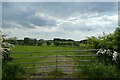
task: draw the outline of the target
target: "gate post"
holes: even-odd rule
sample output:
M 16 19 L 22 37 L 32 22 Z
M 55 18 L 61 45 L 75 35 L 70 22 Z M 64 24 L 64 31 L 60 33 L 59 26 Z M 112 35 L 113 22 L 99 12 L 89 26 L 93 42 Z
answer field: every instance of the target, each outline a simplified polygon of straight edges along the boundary
M 57 55 L 57 51 L 55 52 L 56 54 L 56 71 L 58 71 L 58 60 Z

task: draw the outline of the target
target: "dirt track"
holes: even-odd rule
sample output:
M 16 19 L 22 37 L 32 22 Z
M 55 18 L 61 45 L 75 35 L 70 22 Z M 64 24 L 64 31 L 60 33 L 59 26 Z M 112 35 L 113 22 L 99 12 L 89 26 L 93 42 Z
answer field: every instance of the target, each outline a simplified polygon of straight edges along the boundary
M 48 76 L 47 72 L 48 74 L 48 72 L 53 71 L 56 69 L 56 63 L 53 64 L 44 64 L 41 66 L 46 68 L 36 68 L 36 74 L 30 75 L 32 76 L 28 79 L 26 80 L 35 80 L 33 79 L 37 80 L 34 78 L 43 78 Z M 73 67 L 72 67 L 74 64 L 74 62 L 57 62 L 57 66 L 59 66 L 61 67 L 58 67 L 58 71 L 59 69 L 62 70 L 63 73 L 68 74 L 64 76 L 65 78 L 68 77 L 66 78 L 71 77 L 67 75 L 69 75 L 73 72 L 69 72 L 69 71 L 73 71 Z M 63 56 L 64 57 L 57 57 L 57 60 L 59 61 L 63 60 L 62 61 L 74 60 L 72 58 Z M 55 61 L 56 62 L 56 56 L 55 58 L 51 58 L 46 61 Z M 64 67 L 66 66 L 71 66 L 69 67 Z M 52 68 L 50 68 L 51 65 Z M 41 72 L 42 72 L 42 73 L 41 74 Z

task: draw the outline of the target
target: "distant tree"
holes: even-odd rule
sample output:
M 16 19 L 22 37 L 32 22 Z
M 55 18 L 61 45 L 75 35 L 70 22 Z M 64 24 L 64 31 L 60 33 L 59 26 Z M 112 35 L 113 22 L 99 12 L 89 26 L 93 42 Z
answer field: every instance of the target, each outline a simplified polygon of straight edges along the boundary
M 60 44 L 58 41 L 54 41 L 54 44 L 55 46 L 59 46 Z
M 44 41 L 44 39 L 40 39 L 37 41 Z
M 73 45 L 79 47 L 79 43 L 78 42 L 74 42 Z
M 80 43 L 87 43 L 87 40 L 81 40 Z
M 24 44 L 26 45 L 30 45 L 30 38 L 26 37 L 24 39 Z
M 61 39 L 61 41 L 68 41 L 65 39 Z
M 38 43 L 37 40 L 38 39 L 33 39 L 33 45 L 36 45 Z
M 53 41 L 61 41 L 61 39 L 59 38 L 54 38 Z
M 66 41 L 73 41 L 75 40 L 69 39 Z
M 50 43 L 52 42 L 48 41 L 46 43 L 48 46 L 52 44 Z
M 72 43 L 70 42 L 67 43 L 68 46 L 72 46 Z
M 20 45 L 24 45 L 24 40 L 17 40 L 17 44 Z
M 44 45 L 43 44 L 43 42 L 41 41 L 39 41 L 37 45 L 38 46 Z

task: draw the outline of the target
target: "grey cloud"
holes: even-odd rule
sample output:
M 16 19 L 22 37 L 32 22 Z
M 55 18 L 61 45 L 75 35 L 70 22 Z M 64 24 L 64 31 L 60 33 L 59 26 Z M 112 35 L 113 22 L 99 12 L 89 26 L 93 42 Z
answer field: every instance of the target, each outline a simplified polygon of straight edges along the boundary
M 117 3 L 113 2 L 113 3 L 106 2 L 108 3 L 94 3 L 76 2 L 78 3 L 69 2 L 63 3 L 65 2 L 50 2 L 52 3 L 46 2 L 36 2 L 32 3 L 26 2 L 7 2 L 3 2 L 2 9 L 3 7 L 3 13 L 2 17 L 3 21 L 3 27 L 6 32 L 8 31 L 11 32 L 11 37 L 13 36 L 17 36 L 22 38 L 26 36 L 26 35 L 32 37 L 40 38 L 40 37 L 48 39 L 48 38 L 59 37 L 65 37 L 63 38 L 69 37 L 73 37 L 75 38 L 73 39 L 78 39 L 78 37 L 75 32 L 80 32 L 78 33 L 82 35 L 82 33 L 85 35 L 89 34 L 86 32 L 90 29 L 91 29 L 89 32 L 91 31 L 91 34 L 95 34 L 100 33 L 103 31 L 111 31 L 114 29 L 114 25 L 108 26 L 110 25 L 103 25 L 101 28 L 101 24 L 99 27 L 99 24 L 94 27 L 93 26 L 95 25 L 88 26 L 88 25 L 84 23 L 72 24 L 72 21 L 75 22 L 75 20 L 71 20 L 71 23 L 68 23 L 64 22 L 65 19 L 65 21 L 70 17 L 71 17 L 75 18 L 80 16 L 81 13 L 82 15 L 81 19 L 86 19 L 94 17 L 102 17 L 103 15 L 107 15 L 107 16 L 117 14 Z M 64 31 L 48 32 L 50 33 L 43 32 L 39 32 L 41 31 L 35 29 L 35 26 L 43 27 L 47 28 L 48 27 L 57 27 L 56 29 L 62 28 L 60 29 Z M 57 19 L 63 20 L 63 22 L 62 20 L 63 24 L 57 25 L 56 24 Z M 38 17 L 35 16 L 36 13 L 41 13 L 47 16 L 45 17 L 40 16 Z M 105 18 L 104 16 L 103 21 L 108 21 L 110 20 L 106 17 Z M 98 13 L 98 15 L 97 16 L 95 15 L 89 16 L 93 13 Z M 54 18 L 47 18 L 48 15 Z M 17 28 L 17 30 L 15 27 L 21 27 L 20 29 Z M 114 24 L 115 23 L 114 21 L 110 24 Z M 24 33 L 26 34 L 21 34 L 21 31 L 22 31 L 22 33 L 26 32 Z M 33 32 L 33 29 L 35 33 L 31 33 Z M 92 32 L 93 30 L 95 33 Z M 75 35 L 77 37 L 74 37 Z M 77 22 L 77 19 L 76 20 Z M 34 25 L 31 25 L 32 24 Z M 28 29 L 29 28 L 31 29 Z M 72 36 L 71 35 L 72 33 Z
M 74 2 L 65 2 L 67 3 L 59 2 L 56 2 L 52 3 L 36 3 L 41 5 L 40 8 L 41 6 L 44 10 L 43 11 L 47 12 L 54 15 L 54 14 L 60 16 L 69 16 L 73 14 L 74 13 L 78 12 L 78 13 L 93 12 L 97 12 L 99 13 L 104 12 L 108 12 L 106 11 L 112 12 L 113 10 L 113 12 L 118 10 L 117 7 L 117 2 L 105 2 L 107 3 L 103 2 L 76 2 L 78 3 Z
M 30 18 L 28 17 L 36 13 L 37 11 L 37 9 L 36 9 L 33 11 L 34 10 L 27 8 L 31 6 L 27 5 L 26 6 L 24 2 L 23 5 L 20 5 L 21 4 L 19 3 L 14 4 L 16 3 L 5 3 L 7 2 L 3 3 L 3 28 L 10 28 L 12 25 L 10 23 L 4 24 L 7 22 L 12 21 L 18 24 L 19 25 L 21 25 L 27 28 L 34 28 L 34 26 L 29 25 L 32 24 L 39 26 L 55 26 L 56 25 L 56 21 L 52 19 L 42 18 L 43 17 L 39 18 L 41 17 L 37 18 L 39 17 L 34 17 Z M 19 5 L 15 5 L 18 4 L 19 4 Z
M 118 3 L 116 2 L 94 2 L 89 5 L 89 8 L 91 4 L 92 6 L 90 10 L 92 11 L 105 12 L 110 11 L 108 12 L 113 11 L 115 11 L 115 13 L 118 9 Z
M 60 26 L 63 26 L 61 28 L 65 30 L 66 31 L 77 31 L 86 32 L 90 30 L 91 31 L 95 30 L 94 29 L 94 27 L 86 25 L 85 23 L 75 24 L 70 23 L 66 23 Z
M 64 2 L 66 3 L 62 2 L 33 2 L 35 3 L 25 2 L 21 3 L 19 2 L 11 3 L 13 2 L 9 3 L 5 2 L 3 3 L 3 7 L 7 7 L 8 9 L 12 7 L 13 8 L 19 10 L 23 9 L 23 8 L 27 10 L 29 12 L 41 11 L 47 13 L 51 15 L 63 17 L 64 15 L 64 17 L 72 15 L 73 13 L 80 12 L 82 13 L 87 12 L 93 12 L 97 11 L 98 12 L 102 12 L 113 11 L 113 12 L 118 10 L 117 7 L 117 2 L 76 2 L 78 3 L 74 2 Z
M 51 19 L 40 17 L 33 16 L 29 18 L 29 22 L 35 25 L 40 26 L 45 26 L 43 27 L 48 26 L 56 26 L 56 21 L 53 19 Z
M 14 3 L 3 3 L 3 10 L 2 8 L 3 12 L 2 10 L 3 16 L 2 14 L 3 18 L 2 16 L 3 20 L 3 28 L 12 28 L 10 27 L 15 26 L 13 25 L 9 22 L 13 22 L 19 25 L 22 25 L 26 27 L 31 28 L 30 24 L 29 26 L 30 23 L 28 23 L 27 16 L 33 13 L 31 12 L 23 11 L 21 10 L 22 6 L 21 7 L 21 8 L 13 4 L 16 4 Z

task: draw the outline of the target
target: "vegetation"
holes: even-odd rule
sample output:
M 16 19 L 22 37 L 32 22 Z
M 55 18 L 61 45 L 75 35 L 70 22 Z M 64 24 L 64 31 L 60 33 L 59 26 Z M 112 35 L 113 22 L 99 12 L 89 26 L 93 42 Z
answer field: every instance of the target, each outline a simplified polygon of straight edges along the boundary
M 40 40 L 29 38 L 27 37 L 23 39 L 25 40 L 19 40 L 15 37 L 6 39 L 6 41 L 12 44 L 19 45 L 26 45 L 37 46 L 41 46 L 45 43 L 50 46 L 52 44 L 54 44 L 54 46 L 75 46 L 80 48 L 82 47 L 86 49 L 91 48 L 99 49 L 99 48 L 103 47 L 111 49 L 111 50 L 116 49 L 117 49 L 118 52 L 120 52 L 120 45 L 119 47 L 120 43 L 120 29 L 118 26 L 114 32 L 110 34 L 105 34 L 107 33 L 103 32 L 103 35 L 98 37 L 92 36 L 87 38 L 87 39 L 79 41 L 75 41 L 70 39 L 65 39 L 55 38 L 52 40 L 48 40 L 40 39 Z
M 7 79 L 12 80 L 17 80 L 15 79 L 23 75 L 24 75 L 25 71 L 23 68 L 23 66 L 22 68 L 19 64 L 11 62 L 11 61 L 14 59 L 10 57 L 10 49 L 9 48 L 11 44 L 10 44 L 7 42 L 6 41 L 4 37 L 3 36 L 1 40 L 2 44 L 1 42 L 2 46 L 0 46 L 0 48 L 2 56 L 2 80 L 9 80 Z
M 82 78 L 91 79 L 92 79 L 92 80 L 97 78 L 98 80 L 98 78 L 107 79 L 113 79 L 111 78 L 116 79 L 120 79 L 120 75 L 119 77 L 120 73 L 119 71 L 115 66 L 107 65 L 107 66 L 102 63 L 91 63 L 93 64 L 89 64 L 89 66 L 84 66 L 86 67 L 82 68 L 82 71 L 78 74 L 81 75 Z
M 106 48 L 113 50 L 116 49 L 119 53 L 120 51 L 119 52 L 120 48 L 120 28 L 119 27 L 117 28 L 116 29 L 113 33 L 109 34 L 103 33 L 103 36 L 95 37 L 96 36 L 89 37 L 86 41 L 87 46 L 88 44 L 87 48 L 89 45 L 90 48 L 94 48 L 98 49 L 103 47 Z
M 12 80 L 16 80 L 18 78 L 22 78 L 22 77 L 25 73 L 25 69 L 23 67 L 16 63 L 10 62 L 6 62 L 8 63 L 3 63 L 2 76 L 2 80 L 9 80 L 7 79 Z
M 53 52 L 47 52 L 45 51 L 58 50 L 77 50 L 77 48 L 75 47 L 67 47 L 57 46 L 59 47 L 55 46 L 46 46 L 48 45 L 44 46 L 29 46 L 17 45 L 17 46 L 12 48 L 12 50 L 11 55 L 14 60 L 12 61 L 16 63 L 27 62 L 33 62 L 48 61 L 55 61 L 55 57 L 47 58 L 48 57 L 44 58 L 27 58 L 25 57 L 30 57 L 45 56 L 54 56 L 57 54 Z M 29 67 L 44 66 L 54 66 L 57 64 L 54 62 L 52 63 L 48 63 L 34 64 L 21 64 L 21 66 L 25 67 Z M 35 68 L 37 69 L 34 68 L 30 69 L 32 70 L 27 69 L 25 70 L 30 72 L 28 73 L 40 73 L 38 72 L 42 69 L 37 70 L 39 69 Z M 21 54 L 14 53 L 13 55 L 13 52 L 24 52 L 24 54 L 21 53 Z M 25 53 L 27 52 L 38 52 L 36 53 Z M 25 58 L 23 59 L 15 59 L 17 58 Z M 70 54 L 66 52 L 65 52 L 64 54 Z M 58 55 L 63 55 L 59 53 Z M 49 74 L 52 78 L 54 76 L 52 76 Z M 70 53 L 73 54 L 75 53 Z
M 70 50 L 87 49 L 95 49 L 106 48 L 112 50 L 112 51 L 115 50 L 120 53 L 120 28 L 118 27 L 113 33 L 109 34 L 103 33 L 103 35 L 98 37 L 92 36 L 87 38 L 87 39 L 79 41 L 75 41 L 70 39 L 64 39 L 56 38 L 52 40 L 46 40 L 40 39 L 40 40 L 28 38 L 27 37 L 22 40 L 18 40 L 18 39 L 14 37 L 15 38 L 10 38 L 6 39 L 6 41 L 12 44 L 16 45 L 16 47 L 12 48 L 12 53 L 15 52 L 41 52 L 43 53 L 25 54 L 11 54 L 14 60 L 14 58 L 32 57 L 39 56 L 43 56 L 56 55 L 51 52 L 45 53 L 41 51 L 61 50 Z M 120 77 L 116 77 L 120 75 L 119 71 L 120 65 L 119 63 L 117 68 L 116 65 L 112 64 L 105 65 L 104 62 L 97 61 L 99 62 L 95 63 L 82 63 L 78 62 L 74 64 L 86 64 L 90 66 L 82 67 L 82 71 L 75 75 L 75 76 L 79 76 L 82 78 L 94 78 L 92 79 L 99 78 L 119 78 L 120 80 Z M 5 63 L 3 65 L 3 79 L 10 78 L 14 77 L 12 78 L 14 79 L 24 73 L 25 73 L 25 70 L 21 67 L 26 67 L 28 66 L 33 67 L 38 66 L 42 66 L 39 64 L 34 64 L 30 66 L 31 65 L 27 64 L 24 64 L 20 65 L 15 63 L 24 62 L 34 62 L 45 61 L 49 61 L 52 59 L 46 58 L 47 59 L 33 58 L 28 58 L 26 59 L 18 59 L 11 61 L 13 62 Z M 58 70 L 57 72 L 56 70 L 54 71 L 49 73 L 49 75 L 56 78 L 59 76 L 64 75 L 63 72 Z M 72 58 L 76 60 L 85 59 L 95 59 L 95 57 L 89 58 L 91 57 L 80 57 L 82 58 L 75 57 L 77 58 Z M 88 52 L 84 52 L 86 53 L 71 53 L 75 55 L 84 54 L 92 54 Z M 65 52 L 62 54 L 66 55 L 67 54 L 72 54 L 70 53 Z M 77 69 L 81 69 L 81 67 L 77 67 Z M 48 66 L 53 64 L 46 64 Z M 16 74 L 15 74 L 14 70 L 15 71 L 16 69 Z M 41 65 L 46 65 L 45 63 Z M 37 69 L 36 71 L 38 71 Z M 11 73 L 13 74 L 10 74 Z M 10 76 L 7 76 L 8 75 Z
M 120 79 L 120 77 L 118 77 L 120 74 L 120 60 L 118 60 L 117 64 L 115 64 L 112 62 L 114 64 L 110 64 L 111 61 L 107 61 L 107 66 L 106 64 L 106 60 L 104 64 L 104 60 L 103 62 L 99 61 L 96 63 L 91 63 L 87 64 L 90 66 L 83 67 L 81 71 L 83 72 L 78 73 L 79 77 L 81 74 L 81 77 L 90 79 L 103 78 L 103 79 L 105 78 L 109 78 Z M 99 37 L 92 36 L 86 39 L 84 43 L 83 41 L 81 45 L 80 43 L 80 47 L 87 49 L 88 48 L 92 48 L 96 49 L 103 48 L 110 49 L 111 51 L 115 51 L 114 50 L 120 53 L 120 28 L 118 27 L 113 33 L 109 34 L 103 33 L 103 36 L 99 36 Z M 105 56 L 103 55 L 102 57 L 104 58 Z M 79 66 L 78 70 L 80 68 Z M 118 59 L 120 59 L 119 57 Z
M 56 70 L 53 71 L 48 73 L 48 76 L 45 78 L 61 78 L 65 75 L 66 75 L 63 71 L 59 69 L 59 70 L 54 69 Z
M 118 27 L 114 33 L 114 37 L 115 41 L 114 42 L 116 50 L 120 53 L 120 26 L 119 29 Z

